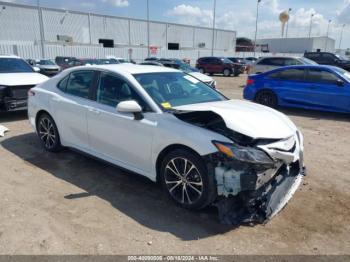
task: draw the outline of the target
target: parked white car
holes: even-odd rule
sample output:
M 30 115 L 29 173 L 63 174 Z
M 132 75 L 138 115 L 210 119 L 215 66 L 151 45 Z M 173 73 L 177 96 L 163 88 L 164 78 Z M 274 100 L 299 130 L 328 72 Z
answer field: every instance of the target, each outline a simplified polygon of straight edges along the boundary
M 27 94 L 28 90 L 36 85 L 41 83 L 45 81 L 50 78 L 45 76 L 34 71 L 34 69 L 25 61 L 19 57 L 15 56 L 10 56 L 0 55 L 0 111 L 9 111 L 22 110 L 27 108 Z
M 255 63 L 251 65 L 250 73 L 253 74 L 257 74 L 262 73 L 281 67 L 285 66 L 302 65 L 317 65 L 317 63 L 311 60 L 304 57 L 279 57 L 275 56 L 271 57 L 272 56 L 268 57 L 263 57 L 258 59 Z
M 59 75 L 30 90 L 28 117 L 45 150 L 57 152 L 62 146 L 74 148 L 147 177 L 153 181 L 159 181 L 169 196 L 177 203 L 185 208 L 199 209 L 214 203 L 218 208 L 221 221 L 230 224 L 264 222 L 281 210 L 299 186 L 304 173 L 303 154 L 303 137 L 294 124 L 282 113 L 260 105 L 239 100 L 229 100 L 220 93 L 193 77 L 175 69 L 163 67 L 123 64 L 103 66 L 77 67 L 66 70 Z
M 205 83 L 208 85 L 213 86 L 211 87 L 216 88 L 216 81 L 211 77 L 205 74 L 203 74 L 199 72 L 188 72 L 188 74 Z

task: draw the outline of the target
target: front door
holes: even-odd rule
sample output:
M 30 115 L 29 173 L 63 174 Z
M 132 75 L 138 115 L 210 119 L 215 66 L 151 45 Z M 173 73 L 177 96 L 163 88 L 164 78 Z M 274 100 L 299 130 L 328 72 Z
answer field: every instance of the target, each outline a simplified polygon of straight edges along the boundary
M 334 73 L 326 69 L 321 68 L 308 69 L 307 78 L 309 88 L 312 93 L 312 97 L 314 102 L 316 106 L 320 107 L 320 109 L 324 109 L 345 111 L 349 111 L 350 101 L 350 93 L 347 86 L 340 85 L 338 84 L 342 82 L 346 82 Z
M 87 112 L 88 124 L 88 132 L 91 146 L 95 153 L 116 163 L 116 164 L 142 174 L 151 170 L 151 156 L 153 136 L 156 125 L 156 121 L 152 120 L 155 114 L 151 112 L 148 106 L 140 97 L 128 82 L 121 77 L 117 75 L 102 72 L 97 85 L 96 96 L 96 101 Z M 117 112 L 116 107 L 120 101 L 134 100 L 140 104 L 143 109 L 143 114 L 144 118 L 141 120 L 135 120 L 134 114 Z

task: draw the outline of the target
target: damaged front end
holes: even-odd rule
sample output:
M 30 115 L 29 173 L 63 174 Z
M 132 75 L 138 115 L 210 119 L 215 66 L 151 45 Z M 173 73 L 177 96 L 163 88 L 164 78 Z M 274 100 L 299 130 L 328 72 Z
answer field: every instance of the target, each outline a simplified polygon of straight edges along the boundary
M 257 141 L 254 146 L 242 146 L 234 144 L 225 144 L 214 141 L 214 145 L 217 147 L 219 152 L 209 156 L 211 165 L 211 169 L 215 176 L 217 184 L 217 190 L 218 198 L 214 205 L 218 208 L 221 223 L 236 225 L 243 224 L 248 224 L 265 223 L 280 211 L 287 203 L 293 195 L 299 186 L 305 173 L 303 162 L 302 135 L 298 132 L 293 136 L 284 140 L 266 143 L 268 141 Z
M 303 157 L 303 135 L 297 130 L 288 137 L 283 139 L 255 139 L 251 137 L 237 132 L 228 128 L 223 118 L 217 113 L 211 111 L 183 112 L 174 113 L 176 117 L 184 121 L 209 130 L 219 133 L 230 139 L 233 143 L 225 143 L 218 141 L 212 141 L 219 151 L 205 157 L 209 172 L 215 175 L 217 186 L 217 193 L 218 197 L 214 204 L 218 209 L 220 219 L 222 223 L 235 225 L 248 224 L 265 223 L 280 211 L 288 202 L 299 186 L 305 173 Z

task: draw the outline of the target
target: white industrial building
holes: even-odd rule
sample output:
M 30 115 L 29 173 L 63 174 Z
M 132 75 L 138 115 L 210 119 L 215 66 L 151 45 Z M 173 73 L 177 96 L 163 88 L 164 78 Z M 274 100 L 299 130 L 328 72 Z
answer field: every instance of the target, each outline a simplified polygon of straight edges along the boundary
M 315 51 L 320 51 L 335 52 L 335 40 L 331 38 L 327 37 L 311 37 L 309 38 L 281 38 L 259 39 L 257 41 L 257 50 L 262 52 L 279 53 L 301 53 Z
M 0 2 L 0 53 L 14 53 L 26 58 L 53 58 L 60 55 L 82 57 L 103 57 L 107 55 L 112 55 L 140 60 L 148 56 L 148 46 L 150 46 L 154 56 L 185 57 L 196 60 L 199 56 L 211 55 L 213 41 L 214 43 L 214 55 L 230 56 L 234 53 L 236 42 L 236 32 L 234 31 L 208 28 L 152 21 L 149 22 L 149 39 L 148 35 L 148 22 L 145 20 L 133 19 L 95 14 L 31 6 L 5 2 Z

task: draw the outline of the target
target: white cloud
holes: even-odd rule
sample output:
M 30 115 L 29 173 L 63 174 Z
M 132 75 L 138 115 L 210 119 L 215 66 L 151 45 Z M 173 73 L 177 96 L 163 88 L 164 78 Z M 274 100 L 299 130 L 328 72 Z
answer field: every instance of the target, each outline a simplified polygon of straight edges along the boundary
M 129 1 L 127 0 L 102 0 L 102 2 L 111 4 L 112 5 L 118 7 L 125 7 L 129 6 Z
M 345 0 L 343 8 L 339 11 L 337 15 L 337 20 L 340 22 L 338 23 L 346 24 L 350 24 L 350 0 Z
M 194 25 L 207 26 L 212 26 L 213 14 L 212 10 L 205 10 L 198 7 L 189 5 L 182 4 L 177 6 L 176 6 L 171 10 L 166 13 L 169 17 L 170 16 L 178 17 L 180 23 L 182 23 Z

